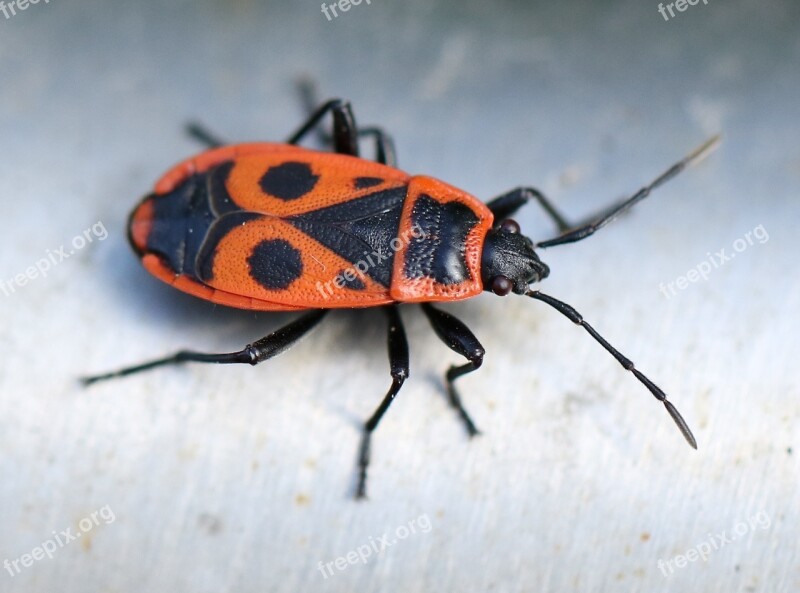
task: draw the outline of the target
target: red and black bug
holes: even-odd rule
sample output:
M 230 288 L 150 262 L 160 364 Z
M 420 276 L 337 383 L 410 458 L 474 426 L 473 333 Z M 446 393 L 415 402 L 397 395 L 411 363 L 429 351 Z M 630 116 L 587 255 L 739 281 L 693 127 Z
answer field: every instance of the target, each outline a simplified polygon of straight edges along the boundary
M 463 300 L 487 290 L 503 296 L 514 292 L 546 303 L 582 327 L 661 401 L 692 448 L 697 446 L 689 427 L 662 390 L 594 330 L 574 308 L 529 286 L 547 277 L 550 271 L 534 250 L 583 240 L 646 197 L 654 189 L 708 152 L 718 141 L 714 137 L 635 194 L 585 224 L 571 226 L 541 192 L 532 188 L 517 188 L 485 204 L 464 191 L 427 176 L 411 176 L 396 168 L 392 139 L 379 128 L 357 128 L 349 103 L 337 99 L 325 102 L 287 142 L 224 145 L 197 125 L 189 130 L 210 149 L 179 164 L 165 174 L 130 215 L 129 241 L 149 272 L 178 289 L 210 301 L 235 308 L 270 311 L 304 311 L 297 320 L 237 352 L 218 354 L 182 351 L 165 358 L 84 379 L 85 384 L 185 361 L 258 364 L 284 351 L 319 323 L 331 308 L 383 307 L 388 319 L 388 344 L 392 383 L 382 402 L 365 424 L 358 459 L 357 497 L 364 497 L 372 434 L 409 374 L 408 344 L 397 304 L 418 302 L 442 342 L 468 360 L 464 365 L 451 367 L 446 374 L 447 393 L 471 437 L 478 433 L 454 385 L 456 379 L 481 367 L 485 349 L 461 320 L 433 306 L 431 302 Z M 534 244 L 508 216 L 533 199 L 540 204 L 561 231 L 556 238 Z M 333 119 L 332 154 L 297 146 L 330 113 Z M 363 135 L 375 139 L 377 163 L 359 158 L 359 140 Z

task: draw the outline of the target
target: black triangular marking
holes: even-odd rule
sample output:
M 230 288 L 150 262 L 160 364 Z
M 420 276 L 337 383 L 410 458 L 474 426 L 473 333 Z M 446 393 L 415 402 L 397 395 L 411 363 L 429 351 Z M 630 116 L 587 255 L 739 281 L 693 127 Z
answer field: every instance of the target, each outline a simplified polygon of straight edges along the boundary
M 401 214 L 407 191 L 407 185 L 377 192 L 354 200 L 288 218 L 287 221 L 327 247 L 355 266 L 365 268 L 365 273 L 376 282 L 386 287 L 390 286 L 394 255 L 391 244 L 392 240 L 397 238 Z
M 226 187 L 226 183 L 231 171 L 235 165 L 234 161 L 226 161 L 215 166 L 207 171 L 207 189 L 210 206 L 216 217 L 241 209 L 231 198 Z
M 170 192 L 152 197 L 153 210 L 152 219 L 152 228 L 147 239 L 147 250 L 160 256 L 167 267 L 177 274 L 194 274 L 193 255 L 204 237 L 214 218 L 209 208 L 207 190 L 202 175 L 191 175 Z

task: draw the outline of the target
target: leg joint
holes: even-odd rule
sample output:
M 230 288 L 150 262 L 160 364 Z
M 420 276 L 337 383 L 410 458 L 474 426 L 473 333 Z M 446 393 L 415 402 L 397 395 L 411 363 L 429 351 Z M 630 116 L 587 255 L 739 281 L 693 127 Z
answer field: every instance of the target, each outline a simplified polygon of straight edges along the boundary
M 468 360 L 473 363 L 475 369 L 479 368 L 482 365 L 485 354 L 485 349 L 482 347 L 477 347 L 471 352 L 467 355 Z
M 317 110 L 321 111 L 334 110 L 338 109 L 343 108 L 349 105 L 349 102 L 343 99 L 336 97 L 337 98 L 332 98 L 325 102 L 326 103 Z
M 399 368 L 391 371 L 391 375 L 398 389 L 402 386 L 405 381 L 409 376 L 409 370 L 406 368 Z

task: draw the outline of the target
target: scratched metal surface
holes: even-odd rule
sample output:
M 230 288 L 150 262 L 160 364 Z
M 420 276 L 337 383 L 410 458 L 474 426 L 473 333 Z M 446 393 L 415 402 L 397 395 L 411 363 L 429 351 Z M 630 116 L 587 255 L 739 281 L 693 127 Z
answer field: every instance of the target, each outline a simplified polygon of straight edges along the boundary
M 0 592 L 67 591 L 570 591 L 796 591 L 800 586 L 797 478 L 800 411 L 797 371 L 800 292 L 796 265 L 800 170 L 800 8 L 794 1 L 698 3 L 665 22 L 655 2 L 371 1 L 327 21 L 318 3 L 49 1 L 0 19 L 0 263 L 2 326 L 0 337 L 0 562 Z M 489 351 L 483 368 L 459 386 L 484 435 L 470 443 L 442 394 L 441 373 L 458 358 L 435 339 L 417 309 L 403 308 L 412 349 L 412 374 L 376 436 L 368 504 L 351 502 L 359 422 L 371 413 L 389 384 L 383 322 L 379 313 L 338 313 L 292 351 L 258 368 L 168 368 L 84 391 L 74 378 L 189 346 L 213 351 L 238 348 L 291 318 L 224 310 L 175 293 L 142 271 L 125 243 L 124 222 L 133 203 L 169 165 L 198 149 L 180 130 L 187 118 L 200 118 L 231 140 L 282 139 L 302 118 L 292 83 L 301 72 L 317 77 L 325 94 L 350 98 L 362 123 L 380 123 L 394 134 L 403 168 L 433 174 L 487 199 L 519 184 L 537 185 L 576 218 L 634 189 L 714 132 L 726 135 L 721 150 L 588 241 L 542 254 L 554 272 L 542 288 L 572 304 L 667 391 L 695 430 L 700 450 L 689 450 L 658 403 L 578 328 L 537 302 L 489 295 L 448 307 L 470 325 Z M 12 280 L 63 245 L 74 254 L 23 286 Z M 553 231 L 533 205 L 518 215 L 525 232 L 540 240 Z M 677 279 L 714 262 L 729 258 L 696 283 Z M 71 241 L 86 229 L 93 240 L 78 250 Z

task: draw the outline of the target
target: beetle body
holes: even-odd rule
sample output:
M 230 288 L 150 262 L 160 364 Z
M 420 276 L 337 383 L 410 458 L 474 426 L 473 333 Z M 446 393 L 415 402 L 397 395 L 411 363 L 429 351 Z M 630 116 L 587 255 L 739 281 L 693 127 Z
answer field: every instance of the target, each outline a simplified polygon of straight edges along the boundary
M 470 194 L 429 176 L 411 176 L 395 167 L 393 143 L 381 128 L 357 128 L 349 104 L 336 98 L 320 106 L 286 143 L 223 144 L 198 126 L 189 131 L 211 148 L 171 168 L 132 212 L 128 226 L 129 241 L 149 272 L 177 289 L 215 303 L 236 308 L 269 311 L 304 311 L 296 320 L 236 352 L 218 354 L 184 350 L 167 357 L 83 379 L 86 384 L 168 365 L 187 362 L 259 364 L 286 350 L 317 325 L 330 309 L 380 307 L 387 315 L 391 386 L 372 416 L 365 422 L 359 452 L 357 497 L 364 497 L 372 434 L 409 375 L 408 343 L 397 303 L 419 303 L 439 339 L 467 361 L 448 370 L 445 377 L 449 400 L 472 437 L 478 433 L 453 383 L 481 366 L 485 350 L 466 325 L 449 313 L 432 306 L 431 302 L 464 300 L 487 290 L 503 296 L 513 292 L 546 303 L 584 329 L 663 404 L 689 443 L 697 447 L 690 430 L 665 393 L 610 344 L 569 305 L 529 287 L 550 273 L 533 250 L 582 240 L 649 195 L 650 191 L 708 152 L 717 143 L 715 137 L 627 199 L 581 225 L 571 226 L 542 193 L 532 188 L 519 187 L 484 204 Z M 535 245 L 509 216 L 533 199 L 540 203 L 562 234 Z M 322 152 L 297 146 L 329 112 L 333 118 L 332 135 L 319 135 L 332 145 L 333 152 Z M 374 136 L 377 163 L 359 158 L 359 138 Z
M 485 204 L 466 192 L 430 177 L 409 175 L 392 167 L 346 155 L 314 151 L 291 145 L 262 143 L 233 145 L 207 151 L 177 165 L 164 175 L 130 216 L 129 239 L 149 272 L 180 290 L 226 306 L 258 310 L 368 307 L 393 303 L 458 300 L 478 295 L 484 287 L 481 277 L 482 251 L 495 217 Z

